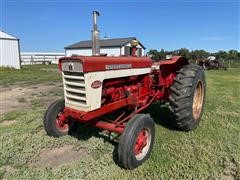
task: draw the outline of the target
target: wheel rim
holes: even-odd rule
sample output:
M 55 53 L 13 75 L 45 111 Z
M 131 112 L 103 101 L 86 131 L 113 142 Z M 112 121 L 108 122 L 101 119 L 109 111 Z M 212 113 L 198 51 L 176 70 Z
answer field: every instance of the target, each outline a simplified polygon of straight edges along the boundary
M 205 64 L 203 64 L 203 69 L 207 70 L 205 69 L 207 69 Z
M 146 128 L 142 129 L 138 135 L 138 137 L 137 137 L 134 149 L 135 156 L 137 160 L 139 160 L 143 159 L 146 155 L 150 147 L 151 141 L 151 134 L 149 129 L 144 129 Z
M 55 119 L 55 124 L 57 129 L 62 132 L 66 132 L 69 131 L 70 122 L 68 120 L 64 115 L 62 111 L 57 115 L 56 121 Z
M 204 90 L 203 83 L 202 81 L 198 81 L 197 85 L 194 92 L 193 103 L 192 110 L 193 112 L 193 116 L 196 121 L 199 117 L 202 111 L 203 102 L 204 94 Z

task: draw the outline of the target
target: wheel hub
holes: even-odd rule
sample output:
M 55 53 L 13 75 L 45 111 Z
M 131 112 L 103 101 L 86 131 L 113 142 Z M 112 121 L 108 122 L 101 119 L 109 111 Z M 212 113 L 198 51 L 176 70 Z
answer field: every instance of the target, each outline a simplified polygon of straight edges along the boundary
M 142 129 L 138 135 L 134 149 L 135 156 L 137 160 L 140 160 L 144 158 L 148 151 L 150 146 L 151 141 L 151 137 L 149 129 Z
M 194 119 L 197 120 L 199 117 L 201 113 L 203 104 L 204 94 L 204 89 L 202 81 L 198 81 L 195 91 L 194 90 L 193 104 L 192 108 L 193 114 Z
M 69 124 L 68 120 L 62 112 L 60 112 L 57 117 L 55 121 L 55 124 L 58 130 L 63 131 L 64 131 L 64 132 L 69 130 Z

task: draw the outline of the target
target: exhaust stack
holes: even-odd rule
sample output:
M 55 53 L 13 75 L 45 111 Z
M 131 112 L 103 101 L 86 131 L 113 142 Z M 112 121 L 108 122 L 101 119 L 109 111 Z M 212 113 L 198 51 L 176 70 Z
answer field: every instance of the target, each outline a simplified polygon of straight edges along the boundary
M 97 16 L 101 16 L 100 15 L 98 11 L 93 11 L 93 23 L 92 38 L 92 55 L 95 56 L 101 55 L 100 54 L 100 50 L 99 39 L 100 39 L 99 35 L 100 31 L 97 28 Z

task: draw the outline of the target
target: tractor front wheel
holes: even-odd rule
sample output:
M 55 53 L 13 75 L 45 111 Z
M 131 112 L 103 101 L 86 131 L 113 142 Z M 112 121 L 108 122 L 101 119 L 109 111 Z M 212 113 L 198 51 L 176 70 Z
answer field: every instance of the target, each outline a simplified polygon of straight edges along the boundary
M 149 115 L 141 114 L 136 114 L 126 125 L 124 131 L 120 138 L 118 149 L 118 158 L 119 162 L 123 168 L 128 169 L 133 169 L 139 166 L 140 165 L 149 158 L 154 143 L 155 133 L 154 121 L 152 119 Z
M 64 116 L 63 110 L 64 110 L 65 105 L 65 101 L 62 99 L 60 99 L 51 104 L 48 108 L 45 114 L 44 119 L 44 127 L 46 131 L 49 136 L 58 137 L 63 136 L 68 134 L 71 129 L 73 129 L 74 126 L 76 126 L 74 121 Z

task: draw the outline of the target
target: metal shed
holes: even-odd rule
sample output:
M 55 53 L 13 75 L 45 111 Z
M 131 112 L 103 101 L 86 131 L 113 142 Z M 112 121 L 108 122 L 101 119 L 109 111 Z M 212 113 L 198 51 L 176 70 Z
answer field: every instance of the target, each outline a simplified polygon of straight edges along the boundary
M 102 39 L 99 41 L 100 47 L 100 53 L 105 54 L 106 54 L 109 56 L 118 56 L 125 55 L 127 56 L 131 54 L 131 43 L 129 43 L 133 40 L 137 40 L 136 37 L 129 37 L 125 38 L 106 39 Z M 65 50 L 66 56 L 70 56 L 74 54 L 79 55 L 91 56 L 92 54 L 92 41 L 90 40 L 86 40 L 88 41 L 81 41 L 79 42 L 66 47 L 65 46 Z M 139 42 L 139 44 L 137 47 L 137 56 L 144 56 L 145 47 Z
M 0 66 L 7 67 L 12 67 L 18 69 L 22 68 L 21 67 L 20 58 L 20 50 L 19 39 L 5 32 L 1 31 L 0 32 Z

